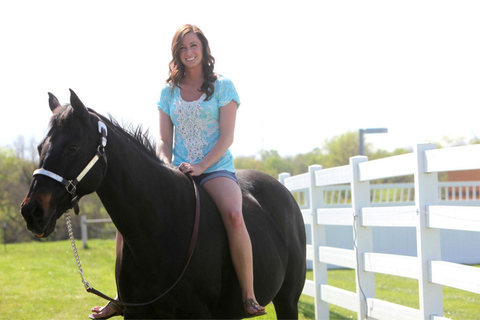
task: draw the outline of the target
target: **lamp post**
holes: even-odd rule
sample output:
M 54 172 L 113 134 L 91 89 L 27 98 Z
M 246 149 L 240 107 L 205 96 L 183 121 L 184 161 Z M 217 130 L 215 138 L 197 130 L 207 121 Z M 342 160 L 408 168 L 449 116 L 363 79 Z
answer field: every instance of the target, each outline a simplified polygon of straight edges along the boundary
M 359 129 L 359 153 L 360 155 L 364 155 L 365 151 L 364 150 L 364 134 L 386 133 L 388 133 L 388 129 L 386 128 L 370 128 L 366 129 Z

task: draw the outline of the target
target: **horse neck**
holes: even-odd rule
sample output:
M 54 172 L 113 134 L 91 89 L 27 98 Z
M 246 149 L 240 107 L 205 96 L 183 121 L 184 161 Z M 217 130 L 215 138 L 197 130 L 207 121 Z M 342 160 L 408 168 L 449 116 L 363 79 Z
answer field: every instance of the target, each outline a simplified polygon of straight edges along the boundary
M 185 206 L 194 207 L 194 197 L 191 184 L 188 179 L 179 172 L 174 170 L 148 154 L 148 150 L 136 147 L 133 152 L 131 142 L 120 135 L 110 130 L 107 151 L 108 167 L 105 178 L 97 192 L 108 213 L 118 229 L 125 239 L 142 237 L 144 241 L 149 241 L 148 238 L 171 232 L 172 226 L 182 224 L 185 218 L 178 211 Z

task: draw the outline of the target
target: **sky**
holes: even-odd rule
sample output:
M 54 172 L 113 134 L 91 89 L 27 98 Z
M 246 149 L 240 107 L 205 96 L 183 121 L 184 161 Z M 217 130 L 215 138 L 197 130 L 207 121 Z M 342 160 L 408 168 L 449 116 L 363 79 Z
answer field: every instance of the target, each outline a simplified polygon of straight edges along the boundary
M 209 40 L 212 53 L 216 60 L 215 71 L 232 79 L 240 96 L 241 105 L 238 111 L 234 144 L 231 149 L 235 156 L 258 154 L 260 150 L 276 150 L 283 156 L 305 153 L 321 147 L 326 139 L 363 128 L 388 127 L 388 133 L 366 135 L 364 140 L 376 149 L 391 150 L 427 141 L 436 142 L 446 137 L 470 139 L 480 136 L 478 110 L 480 106 L 480 1 L 446 1 L 360 1 L 248 1 L 159 1 L 146 0 L 58 1 L 0 1 L 0 146 L 9 146 L 19 136 L 40 141 L 46 132 L 51 113 L 48 107 L 48 92 L 52 92 L 63 103 L 69 103 L 69 88 L 74 90 L 86 106 L 104 115 L 111 115 L 121 122 L 148 129 L 152 139 L 158 140 L 158 112 L 156 104 L 168 74 L 168 64 L 171 59 L 171 41 L 177 28 L 187 23 L 199 26 Z

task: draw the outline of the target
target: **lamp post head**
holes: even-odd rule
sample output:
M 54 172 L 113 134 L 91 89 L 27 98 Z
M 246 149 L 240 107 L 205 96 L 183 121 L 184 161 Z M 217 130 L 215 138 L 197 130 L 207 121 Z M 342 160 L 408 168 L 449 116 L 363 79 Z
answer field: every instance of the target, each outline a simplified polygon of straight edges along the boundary
M 386 133 L 388 133 L 388 128 L 368 128 L 366 129 L 359 129 L 359 153 L 360 155 L 364 155 L 364 134 Z
M 381 133 L 388 133 L 388 128 L 368 128 L 366 129 L 360 129 L 364 134 L 368 134 Z

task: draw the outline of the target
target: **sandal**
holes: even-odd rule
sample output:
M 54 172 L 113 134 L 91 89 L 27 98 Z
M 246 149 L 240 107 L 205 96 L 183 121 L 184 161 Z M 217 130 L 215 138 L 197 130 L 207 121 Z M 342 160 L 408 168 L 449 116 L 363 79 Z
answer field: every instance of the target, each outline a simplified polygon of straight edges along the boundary
M 110 314 L 104 317 L 96 317 L 92 316 L 95 314 L 90 314 L 89 317 L 91 319 L 108 319 L 115 316 L 123 316 L 124 314 L 124 309 L 122 305 L 119 301 L 115 301 L 111 300 L 105 306 L 98 309 L 93 308 L 92 311 L 96 314 L 100 313 L 104 310 L 109 307 L 113 309 L 113 313 Z
M 250 318 L 259 316 L 266 315 L 265 308 L 261 306 L 253 299 L 247 299 L 244 303 L 244 310 L 247 316 L 247 318 Z M 247 310 L 250 308 L 251 308 L 258 311 L 255 313 L 251 313 Z

